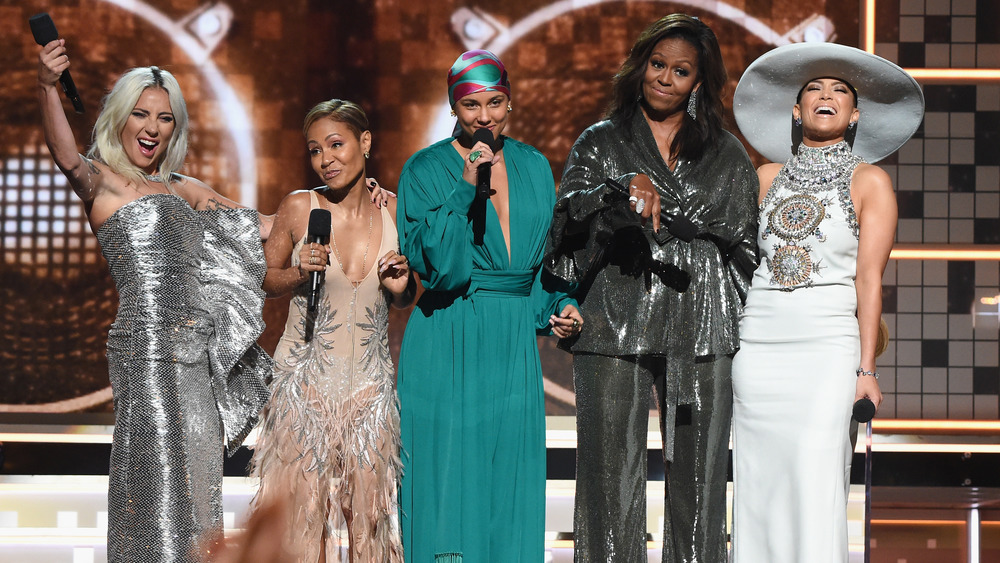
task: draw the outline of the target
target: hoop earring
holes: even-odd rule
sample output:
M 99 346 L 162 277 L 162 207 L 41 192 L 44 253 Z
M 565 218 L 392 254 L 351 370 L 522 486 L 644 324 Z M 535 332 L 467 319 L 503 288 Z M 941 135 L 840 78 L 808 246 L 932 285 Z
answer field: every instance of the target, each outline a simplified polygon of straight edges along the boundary
M 697 117 L 697 90 L 693 90 L 689 96 L 687 108 L 687 112 L 690 117 L 695 121 Z

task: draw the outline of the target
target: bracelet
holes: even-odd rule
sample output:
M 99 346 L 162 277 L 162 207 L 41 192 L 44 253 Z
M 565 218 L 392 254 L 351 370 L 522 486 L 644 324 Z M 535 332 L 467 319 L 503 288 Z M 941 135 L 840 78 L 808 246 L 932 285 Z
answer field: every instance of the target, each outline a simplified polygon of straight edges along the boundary
M 863 376 L 873 376 L 877 381 L 879 377 L 879 373 L 875 371 L 866 371 L 859 368 L 856 370 L 856 374 L 858 377 Z

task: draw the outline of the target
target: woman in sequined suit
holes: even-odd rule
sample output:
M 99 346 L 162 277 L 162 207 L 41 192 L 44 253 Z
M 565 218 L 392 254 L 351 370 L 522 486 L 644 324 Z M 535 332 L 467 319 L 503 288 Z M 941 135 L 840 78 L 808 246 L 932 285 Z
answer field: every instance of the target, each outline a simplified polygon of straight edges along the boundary
M 39 55 L 39 97 L 46 143 L 56 163 L 82 202 L 119 292 L 119 310 L 108 336 L 109 374 L 114 396 L 115 424 L 110 464 L 108 507 L 108 560 L 114 562 L 201 561 L 202 548 L 221 538 L 223 445 L 231 451 L 241 443 L 267 399 L 265 379 L 271 370 L 271 360 L 255 343 L 263 328 L 261 283 L 265 271 L 261 240 L 269 231 L 269 220 L 219 195 L 199 180 L 178 174 L 187 151 L 188 117 L 179 86 L 171 74 L 156 67 L 136 68 L 124 73 L 107 96 L 94 128 L 94 142 L 87 156 L 81 156 L 60 101 L 57 79 L 70 66 L 64 39 L 45 44 Z
M 656 388 L 666 467 L 663 562 L 720 562 L 726 559 L 726 486 L 731 405 L 730 364 L 737 347 L 737 316 L 756 261 L 754 198 L 757 190 L 753 167 L 742 145 L 722 127 L 722 90 L 727 76 L 714 33 L 701 21 L 678 13 L 655 21 L 640 35 L 615 79 L 607 119 L 588 128 L 577 140 L 566 162 L 545 263 L 555 275 L 580 286 L 576 294 L 589 326 L 576 338 L 560 343 L 573 352 L 578 438 L 574 531 L 577 561 L 640 561 L 646 559 L 646 447 L 651 391 Z M 687 229 L 661 221 L 660 211 L 693 222 Z M 617 191 L 607 179 L 628 187 L 628 195 Z
M 740 326 L 741 347 L 733 363 L 734 411 L 734 508 L 733 561 L 740 563 L 847 562 L 849 557 L 846 509 L 852 451 L 851 434 L 852 403 L 867 396 L 877 407 L 881 400 L 875 362 L 881 310 L 881 283 L 896 228 L 897 210 L 890 177 L 880 168 L 869 164 L 893 153 L 913 134 L 922 119 L 923 99 L 919 86 L 905 71 L 884 59 L 851 47 L 825 43 L 784 45 L 763 55 L 746 70 L 736 91 L 734 106 L 738 124 L 750 143 L 770 161 L 758 169 L 761 262 L 753 278 Z
M 426 289 L 409 319 L 400 354 L 399 385 L 404 466 L 400 514 L 407 561 L 415 563 L 540 562 L 544 555 L 545 476 L 544 398 L 537 335 L 552 332 L 562 337 L 577 332 L 583 323 L 572 299 L 543 285 L 539 267 L 556 190 L 547 160 L 536 149 L 503 135 L 511 110 L 511 88 L 503 63 L 491 52 L 476 50 L 459 55 L 448 74 L 448 94 L 457 119 L 456 134 L 414 154 L 404 166 L 399 187 L 399 242 Z M 491 166 L 490 198 L 477 198 L 475 187 L 479 166 Z M 486 223 L 482 240 L 477 242 L 470 216 L 478 213 Z M 475 140 L 475 131 L 488 132 L 489 143 Z
M 293 503 L 286 544 L 297 562 L 403 562 L 395 498 L 400 474 L 399 421 L 393 367 L 388 344 L 388 306 L 405 307 L 411 304 L 416 286 L 404 256 L 398 254 L 394 200 L 373 202 L 366 185 L 365 166 L 373 140 L 364 111 L 352 102 L 335 99 L 319 103 L 306 116 L 303 130 L 312 167 L 324 184 L 320 188 L 291 192 L 279 205 L 272 234 L 265 247 L 268 268 L 263 287 L 270 297 L 292 293 L 286 327 L 276 349 L 272 396 L 264 415 L 260 437 L 256 445 L 252 474 L 261 479 L 255 506 L 291 496 Z M 315 230 L 311 216 L 314 210 L 327 210 L 333 229 L 322 234 L 323 244 L 305 240 Z M 311 272 L 324 273 L 315 311 L 308 310 Z

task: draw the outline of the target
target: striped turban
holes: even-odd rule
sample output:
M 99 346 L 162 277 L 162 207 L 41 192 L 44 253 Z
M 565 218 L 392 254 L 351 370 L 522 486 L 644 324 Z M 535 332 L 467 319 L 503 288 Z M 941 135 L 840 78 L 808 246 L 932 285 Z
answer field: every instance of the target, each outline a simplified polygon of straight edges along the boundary
M 460 55 L 448 72 L 449 103 L 452 107 L 460 99 L 468 95 L 485 91 L 495 91 L 503 93 L 510 97 L 511 92 L 508 77 L 504 65 L 497 56 L 487 50 L 471 50 Z

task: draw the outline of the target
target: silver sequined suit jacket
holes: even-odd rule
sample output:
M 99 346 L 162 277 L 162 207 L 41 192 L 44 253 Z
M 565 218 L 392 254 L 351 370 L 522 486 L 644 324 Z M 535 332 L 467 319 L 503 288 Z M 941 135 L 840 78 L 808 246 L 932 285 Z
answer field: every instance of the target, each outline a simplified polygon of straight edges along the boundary
M 665 164 L 642 113 L 638 110 L 625 130 L 606 120 L 587 128 L 573 146 L 566 163 L 548 243 L 545 266 L 551 274 L 579 286 L 577 294 L 587 326 L 576 341 L 565 343 L 572 351 L 615 356 L 643 354 L 701 356 L 732 354 L 738 348 L 738 315 L 757 262 L 757 176 L 744 148 L 734 136 L 724 131 L 719 145 L 695 162 L 680 159 L 673 172 Z M 627 199 L 604 183 L 610 177 L 627 187 L 633 175 L 647 173 L 660 194 L 662 209 L 673 216 L 681 212 L 695 223 L 700 235 L 690 243 L 672 237 L 663 226 L 654 234 L 651 221 L 641 227 L 636 213 L 629 210 Z
M 119 310 L 108 336 L 109 373 L 114 395 L 115 425 L 109 478 L 108 559 L 113 562 L 199 561 L 198 546 L 213 534 L 221 534 L 223 445 L 235 449 L 242 441 L 268 398 L 266 380 L 271 370 L 271 359 L 254 343 L 264 328 L 261 317 L 264 295 L 260 288 L 265 270 L 256 212 L 250 209 L 195 211 L 181 198 L 171 194 L 149 194 L 117 210 L 96 233 L 119 293 Z

